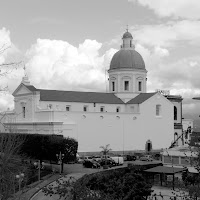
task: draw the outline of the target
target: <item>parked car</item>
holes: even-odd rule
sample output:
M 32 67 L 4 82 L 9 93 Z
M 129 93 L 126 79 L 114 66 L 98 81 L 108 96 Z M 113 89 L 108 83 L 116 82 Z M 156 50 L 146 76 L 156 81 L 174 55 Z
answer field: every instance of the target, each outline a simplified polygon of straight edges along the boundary
M 83 165 L 84 167 L 89 168 L 100 168 L 101 166 L 99 163 L 93 160 L 84 160 Z
M 153 161 L 153 159 L 151 155 L 145 155 L 139 158 L 141 159 L 139 160 L 144 161 Z
M 94 158 L 91 156 L 84 156 L 84 160 L 92 160 Z
M 84 161 L 84 157 L 80 157 L 78 158 L 77 159 L 77 163 L 78 163 L 82 164 Z
M 110 158 L 104 159 L 106 158 L 102 158 L 100 162 L 101 167 L 102 166 L 107 165 L 110 167 L 116 166 L 116 164 L 114 160 Z
M 98 162 L 102 161 L 101 160 L 101 156 L 93 156 L 93 160 L 97 161 Z
M 134 155 L 127 155 L 126 158 L 127 161 L 135 161 L 136 160 L 136 156 Z

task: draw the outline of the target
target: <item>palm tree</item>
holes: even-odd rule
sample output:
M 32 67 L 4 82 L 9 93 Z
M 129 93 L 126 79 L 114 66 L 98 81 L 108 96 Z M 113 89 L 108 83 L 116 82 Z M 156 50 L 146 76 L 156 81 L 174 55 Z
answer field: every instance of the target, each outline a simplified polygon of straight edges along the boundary
M 107 146 L 100 146 L 101 150 L 102 149 L 101 153 L 102 152 L 104 156 L 105 154 L 105 164 L 107 167 L 107 156 L 106 156 L 109 152 L 110 151 L 113 149 L 109 148 L 110 144 L 105 145 Z

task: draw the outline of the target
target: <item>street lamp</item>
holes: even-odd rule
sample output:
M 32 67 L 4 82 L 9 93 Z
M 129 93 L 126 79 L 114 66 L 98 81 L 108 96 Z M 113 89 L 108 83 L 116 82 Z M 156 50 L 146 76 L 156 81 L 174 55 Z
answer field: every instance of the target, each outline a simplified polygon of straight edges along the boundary
M 39 159 L 38 162 L 34 162 L 34 166 L 35 166 L 37 170 L 38 168 L 38 181 L 40 181 L 40 177 L 41 173 L 40 170 L 43 169 L 44 169 L 44 162 L 41 163 Z
M 23 180 L 24 176 L 24 173 L 19 173 L 21 174 L 17 174 L 16 177 L 18 179 L 19 185 L 19 191 L 21 191 L 21 184 Z
M 61 153 L 61 150 L 59 154 L 56 154 L 57 160 L 58 158 L 58 162 L 60 165 L 60 176 L 62 172 L 62 161 L 64 157 L 64 154 Z

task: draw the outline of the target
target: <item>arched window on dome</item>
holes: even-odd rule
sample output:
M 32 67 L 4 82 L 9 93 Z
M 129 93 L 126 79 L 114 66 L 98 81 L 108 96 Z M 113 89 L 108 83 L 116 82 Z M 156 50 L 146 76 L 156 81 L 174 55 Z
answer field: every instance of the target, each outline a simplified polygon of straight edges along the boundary
M 124 81 L 124 91 L 129 91 L 129 81 Z
M 138 90 L 139 92 L 142 91 L 142 81 L 139 81 L 138 84 Z
M 115 92 L 117 88 L 115 87 L 117 87 L 116 82 L 116 77 L 112 77 L 114 76 L 110 77 L 110 90 L 111 92 Z
M 112 91 L 115 91 L 115 83 L 116 82 L 112 81 Z
M 178 107 L 174 106 L 174 120 L 177 120 L 177 108 Z

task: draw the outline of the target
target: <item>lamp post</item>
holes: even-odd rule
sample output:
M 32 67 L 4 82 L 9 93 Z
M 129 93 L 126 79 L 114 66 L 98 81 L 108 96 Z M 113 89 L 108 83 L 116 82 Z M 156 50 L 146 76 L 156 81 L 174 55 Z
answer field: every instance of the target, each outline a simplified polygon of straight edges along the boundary
M 19 188 L 19 193 L 21 190 L 21 184 L 23 180 L 24 176 L 24 173 L 20 173 L 16 175 L 17 180 L 18 178 Z
M 58 158 L 58 162 L 60 165 L 60 176 L 62 172 L 62 161 L 64 157 L 64 154 L 61 153 L 61 150 L 59 154 L 56 154 L 57 160 Z
M 44 169 L 44 162 L 41 163 L 39 159 L 38 162 L 34 162 L 34 166 L 35 166 L 37 170 L 38 168 L 38 181 L 40 181 L 40 179 L 41 171 L 39 170 Z

